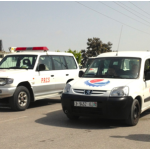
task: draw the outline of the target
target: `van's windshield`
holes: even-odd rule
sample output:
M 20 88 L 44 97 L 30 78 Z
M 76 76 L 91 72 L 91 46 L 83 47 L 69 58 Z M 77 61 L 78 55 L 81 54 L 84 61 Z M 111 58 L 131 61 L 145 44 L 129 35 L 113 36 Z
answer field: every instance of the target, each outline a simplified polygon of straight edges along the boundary
M 33 69 L 37 58 L 37 55 L 7 55 L 9 56 L 5 56 L 0 63 L 0 69 Z
M 140 66 L 141 64 L 141 60 L 140 58 L 122 57 L 104 57 L 102 58 L 96 58 L 91 64 L 86 71 L 82 77 L 95 78 L 116 78 L 131 79 L 135 79 L 139 77 Z
M 83 68 L 88 68 L 91 63 L 93 62 L 94 58 L 91 59 L 90 57 L 86 62 Z

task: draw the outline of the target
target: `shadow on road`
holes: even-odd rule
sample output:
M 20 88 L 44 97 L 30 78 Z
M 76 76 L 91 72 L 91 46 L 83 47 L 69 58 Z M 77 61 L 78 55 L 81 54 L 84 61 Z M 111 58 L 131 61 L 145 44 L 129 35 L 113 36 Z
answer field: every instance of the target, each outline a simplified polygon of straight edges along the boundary
M 116 138 L 123 138 L 131 140 L 139 141 L 146 142 L 150 142 L 150 134 L 130 134 L 132 135 L 124 136 L 111 136 L 109 137 Z
M 60 98 L 56 99 L 45 99 L 36 101 L 31 103 L 28 109 L 38 107 L 49 105 L 52 105 L 56 103 L 60 103 L 60 101 L 61 103 Z
M 37 108 L 35 107 L 40 107 L 44 106 L 51 105 L 58 103 L 60 103 L 60 98 L 56 98 L 54 99 L 44 99 L 33 102 L 31 102 L 28 109 Z M 9 106 L 9 101 L 7 100 L 5 101 L 6 100 L 1 101 L 3 100 L 0 100 L 0 112 L 15 112 L 13 111 L 12 111 L 10 107 Z
M 125 121 L 121 120 L 114 120 L 106 119 L 94 118 L 82 117 L 78 120 L 69 120 L 66 116 L 62 110 L 58 110 L 60 111 L 54 111 L 46 114 L 45 113 L 46 117 L 41 118 L 35 121 L 37 123 L 38 123 L 51 126 L 56 126 L 61 127 L 70 128 L 93 129 L 109 129 L 121 127 L 132 127 L 125 124 Z M 142 113 L 139 121 L 141 120 L 150 119 L 145 117 L 145 116 L 149 114 L 150 114 L 150 110 L 148 110 Z
M 142 118 L 150 114 L 150 109 L 149 109 L 145 111 L 140 115 L 140 118 Z M 149 117 L 149 119 L 150 119 L 150 118 Z
M 87 129 L 109 129 L 121 127 L 129 127 L 123 122 L 125 121 L 117 120 L 111 120 L 96 118 L 81 117 L 79 120 L 69 120 L 63 112 L 62 110 L 58 110 L 60 111 L 56 111 L 45 114 L 46 116 L 46 117 L 41 118 L 35 121 L 37 123 L 43 124 L 45 125 L 59 127 L 70 128 Z

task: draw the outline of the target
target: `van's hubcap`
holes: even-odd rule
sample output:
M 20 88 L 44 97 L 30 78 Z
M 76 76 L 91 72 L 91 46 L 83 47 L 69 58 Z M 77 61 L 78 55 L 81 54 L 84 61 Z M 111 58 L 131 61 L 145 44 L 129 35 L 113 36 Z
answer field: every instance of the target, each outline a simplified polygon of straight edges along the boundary
M 26 92 L 20 92 L 18 96 L 18 104 L 22 107 L 26 105 L 27 104 L 27 100 L 28 98 Z

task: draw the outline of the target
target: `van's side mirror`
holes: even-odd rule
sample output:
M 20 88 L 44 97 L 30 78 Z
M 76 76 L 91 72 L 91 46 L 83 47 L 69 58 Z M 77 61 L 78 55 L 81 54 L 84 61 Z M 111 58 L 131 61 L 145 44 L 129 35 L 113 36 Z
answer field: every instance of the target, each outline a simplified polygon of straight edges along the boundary
M 79 77 L 82 77 L 84 73 L 83 71 L 79 71 Z
M 146 74 L 145 79 L 146 80 L 150 80 L 150 72 L 149 70 Z
M 40 64 L 39 67 L 38 71 L 42 71 L 46 70 L 45 65 L 44 64 Z

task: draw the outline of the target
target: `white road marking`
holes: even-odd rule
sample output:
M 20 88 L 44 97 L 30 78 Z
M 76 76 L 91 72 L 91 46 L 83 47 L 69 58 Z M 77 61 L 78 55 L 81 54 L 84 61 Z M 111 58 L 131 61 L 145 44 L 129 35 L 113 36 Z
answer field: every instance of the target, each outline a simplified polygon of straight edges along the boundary
M 20 119 L 25 118 L 28 116 L 23 116 L 21 117 L 15 118 L 7 120 L 1 121 L 0 122 L 1 123 L 11 121 Z

